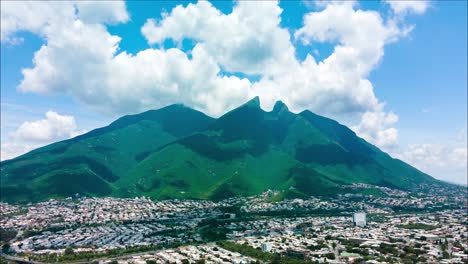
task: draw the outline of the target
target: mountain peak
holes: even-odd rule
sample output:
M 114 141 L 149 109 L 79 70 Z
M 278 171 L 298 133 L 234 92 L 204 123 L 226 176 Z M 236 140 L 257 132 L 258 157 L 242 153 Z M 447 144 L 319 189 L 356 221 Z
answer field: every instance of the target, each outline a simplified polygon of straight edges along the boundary
M 216 119 L 211 118 L 200 112 L 180 105 L 173 105 L 157 110 L 122 117 L 108 126 L 94 130 L 77 137 L 40 148 L 12 160 L 0 162 L 1 171 L 0 176 L 0 201 L 22 202 L 44 200 L 54 197 L 67 197 L 79 193 L 92 196 L 149 195 L 154 199 L 190 198 L 221 199 L 234 196 L 258 194 L 267 189 L 285 190 L 294 187 L 296 191 L 304 195 L 335 195 L 342 191 L 339 186 L 343 184 L 364 183 L 406 190 L 416 190 L 422 183 L 437 184 L 436 180 L 401 161 L 393 159 L 387 154 L 358 137 L 348 128 L 333 120 L 305 111 L 299 114 L 291 113 L 282 101 L 276 102 L 271 112 L 262 111 L 259 97 L 255 97 L 241 106 Z M 137 185 L 130 182 L 146 182 L 151 184 Z M 177 161 L 172 162 L 172 157 L 177 157 Z M 238 171 L 233 175 L 230 171 Z
M 251 106 L 256 108 L 260 108 L 260 101 L 259 96 L 256 96 L 244 104 L 246 106 Z
M 289 111 L 289 110 L 286 104 L 284 103 L 280 100 L 278 100 L 277 102 L 276 100 L 275 106 L 274 104 L 273 111 L 274 113 L 278 113 L 282 111 Z

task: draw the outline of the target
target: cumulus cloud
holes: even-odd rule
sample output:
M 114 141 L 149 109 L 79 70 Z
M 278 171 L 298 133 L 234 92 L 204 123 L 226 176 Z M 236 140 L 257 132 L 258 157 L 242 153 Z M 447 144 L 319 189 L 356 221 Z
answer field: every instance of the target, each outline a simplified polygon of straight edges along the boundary
M 282 10 L 276 1 L 238 1 L 230 14 L 224 14 L 208 2 L 201 1 L 195 4 L 180 5 L 163 15 L 160 20 L 149 19 L 140 29 L 150 45 L 156 45 L 133 55 L 118 49 L 121 38 L 108 32 L 105 24 L 124 22 L 129 19 L 123 3 L 114 4 L 98 3 L 91 7 L 92 2 L 66 4 L 64 9 L 58 9 L 56 2 L 46 2 L 42 16 L 32 23 L 23 16 L 33 8 L 27 5 L 22 12 L 19 4 L 2 5 L 2 35 L 4 14 L 7 27 L 2 39 L 10 37 L 18 30 L 27 30 L 44 36 L 45 44 L 34 54 L 33 67 L 23 70 L 23 79 L 18 87 L 19 91 L 43 94 L 57 93 L 69 95 L 98 111 L 116 115 L 136 112 L 180 102 L 215 116 L 222 114 L 258 94 L 265 109 L 271 109 L 276 100 L 283 100 L 294 112 L 306 109 L 331 116 L 343 114 L 352 115 L 362 115 L 362 120 L 355 130 L 372 142 L 385 147 L 396 141 L 398 131 L 391 127 L 396 116 L 383 110 L 382 103 L 375 97 L 373 84 L 367 79 L 369 74 L 383 58 L 384 46 L 408 34 L 411 29 L 390 18 L 386 20 L 376 11 L 360 10 L 354 2 L 326 2 L 321 10 L 307 13 L 304 17 L 303 26 L 292 35 L 280 25 Z M 325 42 L 334 45 L 333 53 L 322 61 L 317 61 L 309 53 L 302 62 L 295 57 L 295 47 L 292 41 L 300 41 L 305 45 L 317 42 Z M 186 52 L 178 48 L 164 49 L 161 44 L 169 38 L 179 43 L 187 38 L 196 42 L 193 49 Z M 259 81 L 239 77 L 235 73 L 260 76 Z M 369 124 L 372 115 L 386 119 L 378 124 Z M 36 11 L 43 7 L 34 6 Z M 60 11 L 56 16 L 51 15 Z
M 334 49 L 334 53 L 324 62 L 335 65 L 341 71 L 355 71 L 357 76 L 364 77 L 373 69 L 383 56 L 383 49 L 385 44 L 398 40 L 398 38 L 407 34 L 408 28 L 399 28 L 392 19 L 385 23 L 379 13 L 375 11 L 370 11 L 354 10 L 355 2 L 346 2 L 330 4 L 323 11 L 317 12 L 311 12 L 305 15 L 304 20 L 304 26 L 295 32 L 295 38 L 301 40 L 305 45 L 315 41 L 322 42 L 338 42 Z
M 27 31 L 38 34 L 42 34 L 43 29 L 49 24 L 59 23 L 61 21 L 74 19 L 69 15 L 74 13 L 73 6 L 66 2 L 57 2 L 53 3 L 42 1 L 0 1 L 1 12 L 1 41 L 3 42 L 15 39 L 12 35 L 16 32 L 21 31 Z
M 436 144 L 411 144 L 400 154 L 395 156 L 409 163 L 419 169 L 437 178 L 461 184 L 468 184 L 467 179 L 467 150 L 466 146 L 451 146 Z
M 241 72 L 249 74 L 263 74 L 284 73 L 290 65 L 297 64 L 294 55 L 294 48 L 289 40 L 289 32 L 279 26 L 282 10 L 276 1 L 240 1 L 235 4 L 232 13 L 225 15 L 207 1 L 200 1 L 196 4 L 189 4 L 186 8 L 181 5 L 176 7 L 159 22 L 151 19 L 146 22 L 141 30 L 150 44 L 161 43 L 168 38 L 179 42 L 188 38 L 204 43 L 207 50 L 224 69 L 233 72 Z
M 356 133 L 368 141 L 374 143 L 378 146 L 384 149 L 389 149 L 396 146 L 398 139 L 398 130 L 392 127 L 398 120 L 398 116 L 392 112 L 387 113 L 379 111 L 373 112 L 367 112 L 362 115 L 361 122 L 356 126 L 351 127 Z
M 86 24 L 79 20 L 70 25 L 58 25 L 50 28 L 48 32 L 48 44 L 41 47 L 34 57 L 35 67 L 23 70 L 24 78 L 18 88 L 22 91 L 40 93 L 64 93 L 72 95 L 80 101 L 102 112 L 117 114 L 123 114 L 142 111 L 151 108 L 156 108 L 176 102 L 181 102 L 212 114 L 218 115 L 248 99 L 250 80 L 219 75 L 220 68 L 202 44 L 197 44 L 191 53 L 191 60 L 185 53 L 178 49 L 149 49 L 141 51 L 134 55 L 123 52 L 117 54 L 119 37 L 110 35 L 102 25 L 96 24 Z M 63 35 L 65 29 L 61 27 L 67 27 L 67 34 Z
M 403 0 L 399 1 L 391 0 L 386 0 L 386 1 L 397 15 L 405 15 L 409 13 L 420 14 L 421 14 L 425 13 L 429 6 L 429 1 L 423 0 Z
M 12 142 L 4 143 L 2 142 L 1 146 L 0 155 L 0 160 L 6 160 L 14 158 L 30 151 L 41 146 L 37 144 Z
M 467 138 L 466 128 L 463 128 L 451 137 L 447 139 L 439 138 L 428 143 L 416 144 L 410 144 L 394 151 L 394 156 L 403 160 L 434 177 L 443 180 L 461 184 L 468 185 L 468 175 Z
M 126 6 L 124 1 L 76 1 L 76 8 L 78 12 L 77 16 L 82 20 L 91 23 L 104 23 L 113 24 L 123 22 L 127 22 L 130 18 L 128 12 L 127 14 Z
M 332 55 L 320 63 L 309 55 L 301 62 L 294 58 L 294 46 L 289 40 L 288 33 L 279 26 L 281 10 L 275 2 L 257 2 L 255 7 L 253 3 L 240 1 L 234 8 L 232 13 L 227 15 L 221 13 L 207 2 L 177 7 L 163 17 L 161 21 L 149 20 L 142 28 L 142 32 L 150 44 L 161 43 L 168 38 L 179 42 L 184 39 L 194 39 L 206 45 L 207 49 L 219 65 L 229 71 L 241 71 L 248 74 L 258 74 L 263 77 L 251 86 L 251 94 L 259 95 L 262 100 L 262 106 L 270 110 L 275 101 L 280 99 L 286 102 L 292 110 L 299 111 L 307 108 L 326 115 L 361 113 L 368 111 L 380 111 L 380 105 L 373 91 L 373 87 L 367 76 L 382 58 L 384 45 L 397 40 L 409 32 L 411 28 L 399 27 L 395 21 L 384 22 L 378 12 L 356 10 L 354 2 L 336 3 L 324 3 L 325 10 L 308 13 L 304 18 L 304 26 L 295 32 L 294 37 L 306 44 L 317 41 L 322 42 L 338 43 Z M 381 131 L 389 137 L 396 137 L 396 129 Z M 258 15 L 259 10 L 270 10 L 264 14 Z M 255 42 L 262 45 L 246 45 Z M 250 49 L 237 52 L 246 47 Z
M 27 31 L 42 35 L 46 34 L 45 29 L 52 25 L 60 24 L 64 25 L 72 23 L 76 19 L 80 19 L 92 23 L 114 23 L 127 21 L 129 17 L 123 1 L 54 1 L 50 2 L 44 1 L 1 1 L 1 42 L 15 41 L 14 33 L 20 31 Z
M 86 132 L 83 130 L 79 130 L 74 117 L 67 115 L 62 115 L 53 111 L 46 111 L 44 119 L 32 121 L 27 121 L 21 124 L 16 130 L 11 132 L 7 140 L 2 140 L 1 151 L 1 159 L 3 160 L 12 158 L 25 153 L 35 148 L 54 142 L 70 138 Z
M 12 137 L 18 140 L 26 141 L 47 142 L 68 138 L 72 137 L 78 134 L 76 122 L 74 117 L 66 115 L 61 115 L 53 111 L 48 111 L 45 115 L 45 119 L 38 120 L 34 121 L 27 121 L 20 125 L 16 131 L 12 132 Z
M 375 110 L 380 105 L 373 91 L 373 87 L 367 76 L 383 56 L 383 48 L 385 44 L 398 38 L 403 32 L 393 22 L 386 26 L 377 12 L 356 10 L 354 2 L 344 2 L 342 3 L 331 3 L 323 10 L 315 12 L 310 12 L 304 16 L 304 26 L 295 32 L 294 37 L 306 45 L 315 42 L 337 43 L 332 54 L 321 62 L 316 62 L 314 58 L 309 54 L 303 62 L 296 68 L 290 68 L 287 74 L 276 76 L 264 86 L 276 85 L 280 91 L 279 95 L 291 104 L 293 109 L 307 108 L 322 113 L 328 114 L 362 112 Z

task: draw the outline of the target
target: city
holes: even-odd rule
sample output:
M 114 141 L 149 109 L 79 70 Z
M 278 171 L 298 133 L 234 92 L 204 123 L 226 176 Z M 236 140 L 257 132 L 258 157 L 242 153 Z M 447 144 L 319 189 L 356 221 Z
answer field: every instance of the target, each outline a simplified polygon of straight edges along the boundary
M 96 198 L 76 196 L 61 200 L 50 199 L 49 201 L 26 205 L 0 204 L 3 262 L 19 259 L 36 262 L 72 262 L 127 263 L 420 263 L 468 263 L 467 227 L 468 223 L 466 189 L 424 186 L 426 191 L 413 193 L 365 184 L 353 184 L 343 187 L 343 193 L 335 197 L 284 198 L 284 192 L 270 190 L 259 195 L 247 197 L 235 197 L 219 201 L 195 200 L 168 200 L 154 201 L 148 198 Z
M 394 264 L 468 264 L 468 118 L 467 103 L 468 1 L 404 0 L 79 0 L 0 0 L 0 264 L 317 264 Z

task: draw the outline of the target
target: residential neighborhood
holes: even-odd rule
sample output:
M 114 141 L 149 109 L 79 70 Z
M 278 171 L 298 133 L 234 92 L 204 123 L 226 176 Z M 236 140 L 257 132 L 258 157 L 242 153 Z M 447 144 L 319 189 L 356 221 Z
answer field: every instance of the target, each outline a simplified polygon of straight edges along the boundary
M 197 200 L 153 200 L 146 197 L 128 198 L 118 198 L 76 197 L 59 200 L 53 199 L 35 204 L 21 205 L 1 203 L 0 225 L 2 233 L 3 255 L 5 259 L 16 257 L 39 262 L 66 262 L 70 260 L 128 263 L 270 263 L 278 260 L 284 263 L 356 263 L 468 263 L 467 204 L 463 193 L 448 190 L 433 192 L 410 193 L 370 185 L 356 184 L 343 187 L 344 194 L 329 198 L 317 197 L 276 199 L 284 193 L 271 189 L 259 195 L 247 197 L 234 197 L 219 201 Z

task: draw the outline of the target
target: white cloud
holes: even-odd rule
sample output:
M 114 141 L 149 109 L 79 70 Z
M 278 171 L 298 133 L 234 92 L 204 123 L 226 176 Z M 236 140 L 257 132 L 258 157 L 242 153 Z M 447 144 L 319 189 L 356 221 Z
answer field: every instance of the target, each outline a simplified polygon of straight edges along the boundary
M 386 0 L 386 1 L 397 15 L 405 15 L 409 13 L 420 14 L 418 15 L 425 13 L 429 6 L 429 1 L 423 0 L 401 0 L 397 1 L 393 0 Z
M 20 31 L 27 31 L 38 34 L 42 34 L 43 29 L 50 24 L 62 23 L 60 21 L 71 20 L 74 18 L 74 7 L 68 2 L 61 2 L 57 1 L 53 2 L 39 1 L 0 1 L 1 11 L 1 41 L 4 42 L 14 38 L 13 33 Z
M 70 138 L 86 132 L 83 130 L 79 130 L 73 116 L 65 115 L 61 115 L 53 111 L 46 111 L 44 119 L 32 121 L 27 121 L 23 123 L 14 131 L 12 131 L 6 139 L 2 138 L 1 151 L 1 159 L 3 160 L 12 158 L 25 153 L 35 148 L 43 146 L 53 142 Z
M 339 70 L 345 72 L 350 70 L 355 71 L 358 76 L 366 76 L 375 66 L 383 56 L 384 44 L 395 41 L 401 36 L 407 34 L 407 30 L 398 28 L 396 24 L 391 20 L 385 23 L 379 13 L 375 11 L 354 10 L 355 2 L 343 2 L 345 3 L 330 4 L 323 11 L 317 12 L 311 12 L 305 15 L 304 20 L 304 26 L 295 32 L 294 37 L 306 44 L 316 41 L 321 42 L 338 42 L 333 54 L 324 62 L 340 67 Z
M 400 25 L 395 19 L 384 20 L 378 12 L 361 10 L 352 2 L 327 3 L 323 10 L 307 13 L 304 17 L 304 26 L 296 31 L 293 38 L 287 29 L 280 27 L 282 9 L 273 1 L 239 1 L 235 5 L 231 14 L 224 14 L 207 2 L 201 1 L 196 4 L 180 5 L 164 15 L 160 21 L 148 20 L 140 29 L 150 44 L 160 44 L 168 38 L 180 42 L 184 39 L 194 39 L 196 43 L 192 50 L 186 53 L 179 48 L 165 49 L 160 46 L 140 51 L 134 55 L 119 51 L 120 37 L 110 34 L 102 23 L 127 22 L 128 16 L 124 4 L 110 6 L 113 11 L 97 12 L 87 4 L 73 4 L 65 17 L 52 17 L 53 11 L 45 12 L 40 20 L 46 23 L 24 21 L 22 12 L 12 11 L 13 6 L 6 6 L 2 13 L 10 14 L 8 30 L 5 36 L 11 36 L 16 30 L 28 30 L 42 35 L 47 42 L 34 54 L 33 67 L 23 70 L 23 80 L 18 87 L 19 91 L 43 94 L 56 93 L 69 95 L 99 111 L 117 115 L 137 112 L 179 102 L 216 116 L 229 110 L 255 95 L 260 95 L 263 107 L 271 109 L 275 100 L 281 99 L 295 111 L 307 109 L 326 115 L 361 114 L 363 120 L 355 129 L 372 142 L 384 146 L 392 145 L 397 139 L 397 129 L 390 127 L 396 122 L 383 122 L 377 125 L 368 125 L 369 115 L 383 116 L 390 119 L 394 114 L 384 112 L 368 76 L 382 59 L 385 45 L 395 41 L 409 33 L 411 29 Z M 309 54 L 304 61 L 297 60 L 291 38 L 305 43 L 325 42 L 335 45 L 333 54 L 319 63 Z M 261 80 L 255 82 L 234 76 L 225 71 L 259 75 Z M 47 11 L 58 7 L 43 7 Z M 96 4 L 98 10 L 102 9 L 101 4 Z M 46 2 L 52 5 L 56 2 Z
M 23 141 L 44 142 L 49 142 L 57 140 L 69 138 L 74 136 L 78 134 L 77 127 L 74 116 L 61 115 L 53 111 L 48 111 L 45 115 L 45 119 L 38 120 L 34 121 L 27 121 L 20 125 L 16 131 L 12 132 L 11 136 L 15 139 Z
M 130 18 L 128 12 L 127 14 L 126 6 L 124 1 L 77 1 L 76 5 L 78 13 L 77 15 L 80 19 L 89 23 L 104 23 L 113 24 L 123 22 L 127 22 Z
M 289 67 L 297 64 L 294 53 L 294 48 L 289 40 L 289 32 L 279 26 L 282 10 L 276 1 L 238 1 L 233 8 L 232 13 L 225 15 L 207 1 L 200 1 L 196 4 L 188 4 L 187 8 L 180 5 L 176 7 L 159 22 L 151 19 L 146 22 L 141 30 L 150 44 L 161 43 L 166 39 L 172 39 L 179 42 L 184 39 L 194 39 L 205 44 L 206 49 L 225 70 L 232 72 L 242 72 L 248 74 L 277 74 L 284 73 Z
M 278 97 L 283 98 L 291 104 L 293 109 L 311 109 L 324 114 L 348 113 L 362 113 L 361 122 L 355 129 L 357 133 L 373 143 L 381 147 L 390 147 L 397 143 L 398 129 L 391 127 L 398 119 L 395 114 L 383 112 L 383 106 L 375 96 L 372 83 L 367 79 L 370 72 L 376 67 L 383 57 L 385 45 L 407 35 L 412 29 L 407 27 L 401 27 L 393 20 L 384 21 L 378 12 L 357 10 L 355 2 L 335 2 L 327 5 L 326 9 L 316 12 L 310 12 L 304 16 L 304 26 L 296 31 L 294 37 L 307 45 L 314 42 L 323 42 L 336 43 L 333 53 L 329 57 L 318 63 L 309 55 L 301 64 L 299 68 L 292 70 L 289 74 L 278 77 L 264 86 L 273 86 L 275 82 L 278 87 Z M 378 123 L 368 124 L 374 117 L 385 118 Z M 271 94 L 268 90 L 264 89 L 265 93 Z
M 24 1 L 1 1 L 1 42 L 19 41 L 13 34 L 19 31 L 27 31 L 41 35 L 45 34 L 44 30 L 53 25 L 66 25 L 71 23 L 76 19 L 80 19 L 90 23 L 114 23 L 127 21 L 129 17 L 123 1 Z
M 453 182 L 461 184 L 468 184 L 467 179 L 468 175 L 467 174 L 467 152 L 466 143 L 464 147 L 456 146 L 457 147 L 437 144 L 410 144 L 401 154 L 395 156 L 409 163 L 419 169 L 439 179 Z
M 385 24 L 377 12 L 354 10 L 354 3 L 327 3 L 325 10 L 308 13 L 304 19 L 304 27 L 298 30 L 294 36 L 306 43 L 313 41 L 339 42 L 333 54 L 322 62 L 316 62 L 312 56 L 308 56 L 302 63 L 294 59 L 294 47 L 289 40 L 289 34 L 279 26 L 281 10 L 275 2 L 256 2 L 240 1 L 234 8 L 231 14 L 225 15 L 206 2 L 177 7 L 163 17 L 161 21 L 149 20 L 141 29 L 150 44 L 161 43 L 168 38 L 178 41 L 188 38 L 202 42 L 218 64 L 228 71 L 241 71 L 248 74 L 259 74 L 263 78 L 252 85 L 252 94 L 261 96 L 263 108 L 270 109 L 276 100 L 280 99 L 284 101 L 294 110 L 310 109 L 323 114 L 358 113 L 376 109 L 379 105 L 367 76 L 383 56 L 383 48 L 385 44 L 396 40 L 409 32 L 407 28 L 400 29 L 393 20 Z M 328 37 L 315 37 L 331 31 L 335 32 Z M 245 45 L 254 42 L 262 43 L 262 45 Z M 273 10 L 268 12 L 258 14 L 259 10 Z M 324 32 L 313 31 L 317 28 Z M 249 47 L 247 51 L 239 50 Z M 260 7 L 256 4 L 267 5 Z
M 6 160 L 11 159 L 26 153 L 36 148 L 42 146 L 38 144 L 24 143 L 19 143 L 13 142 L 3 143 L 2 141 L 0 155 L 0 160 Z
M 468 184 L 468 174 L 467 138 L 466 128 L 461 129 L 451 137 L 446 139 L 439 137 L 435 139 L 425 139 L 431 143 L 411 144 L 399 149 L 394 149 L 393 153 L 395 157 L 399 158 L 434 177 L 443 180 L 466 185 Z
M 467 160 L 467 148 L 457 148 L 453 150 L 451 154 L 453 158 L 453 160 L 456 160 L 458 164 L 465 164 L 466 166 Z
M 351 127 L 356 133 L 368 141 L 373 143 L 385 150 L 395 147 L 398 141 L 398 130 L 392 127 L 398 120 L 398 116 L 391 112 L 388 113 L 377 111 L 373 112 L 367 112 L 362 115 L 361 122 L 356 126 Z
M 86 24 L 78 20 L 70 25 L 57 25 L 48 29 L 48 41 L 34 56 L 35 67 L 23 70 L 24 79 L 19 86 L 20 91 L 40 93 L 65 93 L 70 95 L 102 112 L 110 112 L 114 114 L 123 114 L 142 111 L 151 108 L 156 108 L 176 102 L 181 102 L 212 114 L 218 115 L 248 99 L 250 82 L 244 78 L 219 76 L 220 69 L 211 56 L 205 49 L 204 44 L 197 44 L 191 53 L 191 60 L 185 53 L 178 49 L 146 49 L 134 55 L 123 52 L 117 54 L 119 37 L 110 35 L 102 25 L 96 24 Z M 67 27 L 65 35 L 62 27 Z

